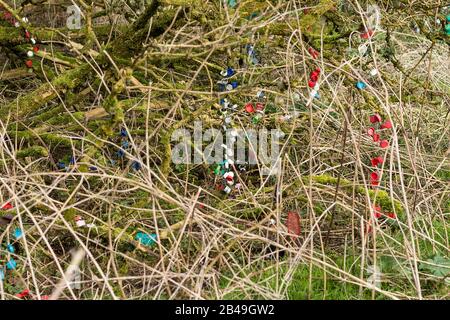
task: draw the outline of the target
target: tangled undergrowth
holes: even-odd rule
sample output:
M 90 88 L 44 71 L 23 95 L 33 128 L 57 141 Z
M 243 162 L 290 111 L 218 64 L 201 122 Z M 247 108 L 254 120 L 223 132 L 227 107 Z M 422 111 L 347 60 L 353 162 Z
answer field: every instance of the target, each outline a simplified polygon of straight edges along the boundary
M 450 10 L 445 1 L 394 0 L 371 2 L 352 0 L 238 0 L 167 0 L 129 1 L 117 0 L 75 1 L 84 16 L 80 30 L 65 27 L 67 1 L 0 1 L 0 59 L 2 66 L 0 77 L 0 295 L 2 299 L 445 299 L 449 297 L 450 130 L 449 121 L 450 82 L 449 39 L 446 24 Z M 172 163 L 175 144 L 171 137 L 179 128 L 193 132 L 200 120 L 204 129 L 281 129 L 279 161 L 271 169 L 259 162 L 252 164 Z

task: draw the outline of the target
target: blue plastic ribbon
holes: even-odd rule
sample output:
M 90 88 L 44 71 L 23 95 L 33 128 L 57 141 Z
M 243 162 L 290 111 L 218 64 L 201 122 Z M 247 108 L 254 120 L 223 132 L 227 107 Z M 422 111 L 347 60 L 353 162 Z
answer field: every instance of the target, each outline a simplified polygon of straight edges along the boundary
M 17 263 L 14 259 L 10 259 L 6 264 L 6 268 L 10 270 L 12 270 L 16 268 L 17 264 Z
M 119 149 L 116 153 L 119 158 L 125 157 L 124 156 L 124 150 L 123 149 Z
M 132 165 L 131 165 L 133 169 L 137 171 L 141 169 L 141 167 L 142 167 L 140 163 L 136 161 L 133 161 Z
M 356 84 L 356 87 L 361 90 L 365 89 L 367 86 L 364 82 L 360 81 L 359 80 Z
M 252 13 L 245 19 L 249 20 L 253 20 L 252 19 L 257 17 L 260 13 L 261 12 L 257 11 Z
M 149 234 L 141 232 L 138 232 L 135 237 L 135 240 L 146 246 L 151 246 L 155 244 L 157 236 L 156 234 Z
M 23 233 L 21 229 L 20 228 L 16 228 L 15 230 L 14 228 L 14 236 L 16 239 L 20 239 L 23 235 Z
M 228 6 L 232 7 L 230 8 L 235 8 L 237 4 L 237 1 L 235 0 L 228 0 Z
M 233 68 L 229 67 L 227 69 L 227 75 L 225 76 L 229 77 L 233 76 L 235 72 Z
M 13 245 L 12 244 L 8 244 L 7 247 L 7 251 L 11 253 L 14 253 L 15 251 L 15 249 Z

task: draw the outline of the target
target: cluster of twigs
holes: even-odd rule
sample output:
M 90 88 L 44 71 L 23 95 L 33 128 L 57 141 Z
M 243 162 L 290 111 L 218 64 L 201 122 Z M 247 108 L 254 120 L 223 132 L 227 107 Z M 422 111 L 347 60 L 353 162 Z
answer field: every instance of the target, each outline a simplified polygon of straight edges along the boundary
M 0 7 L 15 16 L 21 27 L 14 27 L 0 20 L 0 57 L 3 67 L 0 76 L 0 243 L 0 266 L 4 279 L 0 283 L 0 296 L 4 299 L 97 299 L 330 298 L 448 299 L 448 214 L 450 210 L 449 88 L 448 38 L 443 31 L 446 9 L 443 1 L 384 1 L 378 4 L 382 18 L 373 35 L 367 36 L 367 4 L 363 1 L 243 0 L 232 6 L 226 1 L 167 0 L 135 1 L 73 1 L 81 8 L 83 26 L 79 31 L 53 27 L 40 19 L 39 5 L 62 11 L 73 2 L 19 1 L 0 1 Z M 178 128 L 194 129 L 194 121 L 202 121 L 204 129 L 222 127 L 220 99 L 228 97 L 239 106 L 233 117 L 234 128 L 277 128 L 286 133 L 281 146 L 280 170 L 275 175 L 263 175 L 262 165 L 250 165 L 234 172 L 242 187 L 228 194 L 216 188 L 222 179 L 209 164 L 173 165 L 171 134 Z M 366 131 L 369 117 L 376 113 L 393 123 L 379 187 L 372 189 L 369 179 L 370 159 L 378 153 Z M 266 114 L 257 124 L 243 107 L 262 91 L 265 95 Z M 233 66 L 238 87 L 224 93 L 216 89 L 221 71 Z M 23 66 L 30 46 L 23 34 L 24 28 L 36 37 L 40 50 L 34 54 L 32 67 Z M 320 68 L 318 96 L 307 86 L 311 71 Z M 285 225 L 288 211 L 300 214 L 296 235 Z M 246 45 L 253 45 L 260 59 L 256 64 L 249 62 Z M 366 267 L 375 265 L 381 284 L 370 280 Z M 374 218 L 376 205 L 395 216 Z M 135 234 L 156 235 L 145 243 Z M 14 269 L 2 267 L 12 259 L 18 263 Z M 359 80 L 365 83 L 363 91 L 354 87 Z M 17 228 L 24 234 L 14 237 Z

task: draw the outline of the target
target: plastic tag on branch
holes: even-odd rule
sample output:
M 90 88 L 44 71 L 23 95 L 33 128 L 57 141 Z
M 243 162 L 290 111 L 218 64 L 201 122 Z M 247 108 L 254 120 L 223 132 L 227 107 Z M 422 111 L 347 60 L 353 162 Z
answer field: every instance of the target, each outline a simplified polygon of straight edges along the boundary
M 14 231 L 14 236 L 17 240 L 21 238 L 23 235 L 23 233 L 21 229 L 20 228 L 16 228 Z
M 28 289 L 24 289 L 23 291 L 17 294 L 16 295 L 17 298 L 22 299 L 23 299 L 29 296 L 30 295 L 30 291 Z
M 363 81 L 359 81 L 356 83 L 356 87 L 360 90 L 362 90 L 366 88 L 367 86 Z
M 14 253 L 15 251 L 15 249 L 13 245 L 11 244 L 7 244 L 7 251 L 11 253 Z
M 17 267 L 17 263 L 14 259 L 10 259 L 6 264 L 6 268 L 9 270 L 13 270 Z
M 234 8 L 235 8 L 237 4 L 237 0 L 227 0 L 227 3 L 229 7 Z
M 358 52 L 361 57 L 365 55 L 368 51 L 368 47 L 369 48 L 367 44 L 365 43 L 364 43 L 358 46 Z
M 121 128 L 120 133 L 121 136 L 123 137 L 127 137 L 127 130 L 125 128 Z
M 13 205 L 9 202 L 5 203 L 1 208 L 3 210 L 8 210 L 13 209 Z
M 366 25 L 367 23 L 367 28 L 371 30 L 375 30 L 379 27 L 381 20 L 381 13 L 380 8 L 376 5 L 368 5 L 367 8 L 367 13 L 366 11 L 367 18 Z
M 374 77 L 374 76 L 378 75 L 378 70 L 375 68 L 374 68 L 370 70 L 370 75 Z
M 77 226 L 78 227 L 82 227 L 86 225 L 86 223 L 84 219 L 80 216 L 75 216 L 75 218 L 74 219 Z
M 264 99 L 265 97 L 265 95 L 263 91 L 261 90 L 259 90 L 256 95 L 257 98 L 260 99 Z
M 131 165 L 131 166 L 134 170 L 139 171 L 142 167 L 142 165 L 137 161 L 133 161 Z
M 226 77 L 230 77 L 234 75 L 235 73 L 234 69 L 231 67 L 227 67 L 227 69 L 223 70 L 220 72 L 221 76 Z

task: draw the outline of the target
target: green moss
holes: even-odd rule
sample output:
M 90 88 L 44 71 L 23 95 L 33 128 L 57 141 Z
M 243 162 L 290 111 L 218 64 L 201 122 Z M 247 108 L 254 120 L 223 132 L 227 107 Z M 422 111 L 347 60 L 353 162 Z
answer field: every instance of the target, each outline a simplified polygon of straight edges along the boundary
M 62 74 L 53 80 L 52 84 L 46 83 L 42 85 L 36 90 L 26 95 L 20 97 L 16 100 L 10 103 L 0 107 L 0 117 L 6 117 L 10 111 L 14 117 L 19 119 L 28 114 L 36 110 L 46 103 L 54 99 L 57 95 L 56 91 L 64 92 L 69 89 L 73 89 L 87 79 L 85 78 L 90 69 L 89 64 L 85 64 Z
M 46 143 L 53 146 L 60 145 L 66 146 L 67 147 L 71 147 L 72 143 L 71 139 L 62 137 L 55 133 L 34 133 L 30 131 L 12 131 L 8 134 L 12 137 L 16 137 L 20 139 L 23 139 L 30 142 L 35 142 L 37 137 L 41 139 Z M 75 145 L 80 143 L 77 141 L 73 141 Z
M 436 172 L 435 176 L 445 182 L 445 181 L 448 182 L 450 181 L 450 168 L 445 168 L 447 169 L 441 169 Z
M 73 222 L 75 217 L 77 214 L 77 210 L 75 208 L 71 208 L 66 210 L 63 212 L 63 215 L 66 221 L 71 222 Z
M 377 189 L 378 190 L 367 189 L 370 198 L 386 212 L 391 212 L 395 209 L 396 214 L 403 214 L 404 212 L 403 208 L 401 204 L 398 200 L 393 200 L 386 191 Z M 319 184 L 330 185 L 336 185 L 339 179 L 328 175 L 320 175 L 318 176 L 313 176 L 312 180 Z M 353 187 L 353 183 L 347 179 L 341 178 L 340 181 L 340 186 L 345 190 L 351 191 L 348 189 Z M 359 195 L 365 196 L 366 188 L 360 186 L 356 186 L 355 190 Z M 304 182 L 307 183 L 309 179 L 308 177 L 303 177 Z
M 26 148 L 21 150 L 17 152 L 16 156 L 19 158 L 31 157 L 34 158 L 47 157 L 48 155 L 48 151 L 46 148 L 39 146 L 34 146 L 32 147 Z
M 82 112 L 73 112 L 75 113 L 67 114 L 55 115 L 47 120 L 46 123 L 52 125 L 57 125 L 55 126 L 71 123 L 73 123 L 74 119 L 75 119 L 81 122 L 84 120 L 84 113 Z
M 86 75 L 91 69 L 88 64 L 84 64 L 76 68 L 68 71 L 62 74 L 52 82 L 55 87 L 56 85 L 56 89 L 73 89 L 78 86 L 81 82 L 86 80 Z
M 45 122 L 52 118 L 56 116 L 60 113 L 64 111 L 64 107 L 62 105 L 58 105 L 58 106 L 53 107 L 48 110 L 41 113 L 32 118 L 32 121 L 35 122 Z

